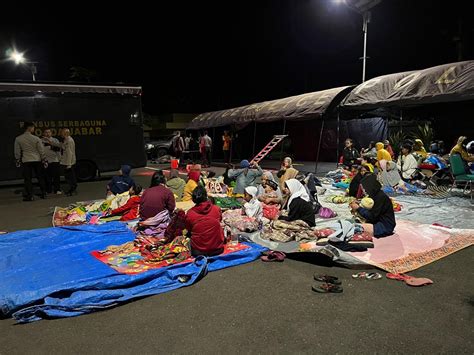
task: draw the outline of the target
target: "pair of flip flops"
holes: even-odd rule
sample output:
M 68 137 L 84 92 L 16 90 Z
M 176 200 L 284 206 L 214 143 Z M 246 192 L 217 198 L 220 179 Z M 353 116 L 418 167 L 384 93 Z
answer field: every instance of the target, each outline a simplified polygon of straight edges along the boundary
M 355 279 L 362 279 L 373 280 L 377 280 L 382 278 L 382 275 L 379 273 L 369 272 L 371 273 L 364 272 L 360 272 L 355 274 L 354 274 L 351 276 Z
M 404 281 L 407 285 L 415 287 L 418 287 L 433 284 L 433 280 L 426 278 L 419 278 L 403 274 L 387 273 L 386 276 L 387 278 L 395 280 Z
M 320 274 L 314 274 L 314 280 L 322 283 L 320 284 L 315 284 L 311 287 L 313 291 L 319 293 L 343 293 L 342 282 L 335 276 Z
M 265 251 L 261 257 L 261 260 L 265 262 L 283 262 L 286 257 L 286 254 L 282 252 L 278 251 L 267 251 L 266 253 Z

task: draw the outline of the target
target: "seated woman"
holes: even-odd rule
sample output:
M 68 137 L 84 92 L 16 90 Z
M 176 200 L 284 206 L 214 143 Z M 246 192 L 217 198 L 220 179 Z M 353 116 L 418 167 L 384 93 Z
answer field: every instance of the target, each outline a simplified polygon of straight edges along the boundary
M 424 145 L 422 140 L 417 138 L 414 143 L 413 146 L 413 154 L 417 156 L 417 160 L 420 162 L 424 160 L 428 155 L 428 153 L 427 153 Z
M 135 184 L 133 179 L 130 177 L 131 169 L 130 165 L 122 165 L 118 176 L 114 176 L 111 180 L 107 185 L 107 195 L 115 195 L 123 193 L 129 190 L 131 186 Z
M 363 224 L 364 230 L 378 238 L 393 235 L 396 224 L 392 202 L 388 196 L 381 190 L 381 186 L 374 174 L 368 174 L 360 181 L 365 194 L 371 198 L 374 202 L 373 207 L 369 210 L 362 207 L 355 201 L 350 204 L 352 211 L 359 213 L 362 217 L 366 219 L 367 223 Z
M 474 155 L 468 153 L 467 149 L 463 146 L 468 137 L 462 136 L 457 140 L 457 144 L 451 149 L 450 154 L 451 155 L 455 154 L 459 154 L 463 160 L 467 163 L 469 163 L 474 162 Z
M 165 187 L 166 180 L 161 171 L 156 171 L 152 177 L 151 181 L 150 188 L 146 189 L 142 195 L 140 201 L 140 218 L 145 219 L 153 217 L 164 210 L 168 210 L 171 215 L 175 208 L 175 199 L 173 193 L 169 189 Z
M 361 194 L 360 182 L 367 173 L 371 173 L 370 169 L 369 167 L 365 165 L 361 165 L 358 169 L 358 170 L 357 174 L 353 177 L 349 186 L 349 188 L 348 195 L 352 197 L 358 198 L 362 197 Z
M 298 170 L 294 169 L 292 164 L 292 160 L 290 157 L 286 157 L 283 161 L 280 171 L 277 173 L 277 177 L 280 178 L 280 188 L 282 192 L 285 188 L 285 182 L 290 179 L 294 179 L 298 174 Z
M 200 172 L 198 171 L 190 171 L 188 174 L 188 180 L 184 188 L 183 196 L 182 201 L 191 201 L 192 199 L 192 194 L 194 190 L 198 185 L 200 180 Z
M 191 252 L 193 256 L 203 255 L 206 256 L 214 256 L 222 253 L 224 249 L 224 234 L 221 226 L 222 216 L 220 208 L 214 205 L 208 200 L 206 190 L 204 186 L 199 185 L 193 190 L 192 197 L 192 201 L 196 204 L 187 212 L 185 222 L 186 228 L 191 237 Z
M 374 146 L 376 147 L 377 155 L 377 162 L 379 163 L 381 160 L 392 161 L 392 158 L 390 154 L 387 150 L 384 149 L 384 143 L 380 142 L 379 142 Z
M 142 191 L 142 187 L 140 185 L 134 184 L 129 190 L 130 197 L 126 203 L 126 204 L 120 207 L 113 210 L 106 215 L 109 216 L 114 216 L 121 215 L 120 221 L 126 221 L 133 220 L 139 218 L 140 195 Z
M 405 185 L 401 177 L 396 164 L 392 161 L 383 160 L 379 162 L 380 168 L 378 172 L 378 179 L 380 183 L 381 183 L 383 187 L 389 187 L 394 188 L 398 187 L 406 191 Z
M 351 169 L 352 165 L 357 164 L 360 157 L 360 153 L 355 149 L 353 144 L 353 140 L 349 138 L 347 138 L 345 142 L 345 146 L 342 153 L 342 164 L 347 167 Z
M 277 204 L 281 203 L 282 199 L 282 194 L 280 189 L 274 178 L 273 174 L 269 171 L 264 171 L 261 178 L 261 184 L 257 186 L 258 191 L 257 192 L 257 196 L 258 200 L 264 203 L 269 204 Z
M 242 160 L 240 164 L 240 169 L 230 169 L 228 172 L 228 178 L 236 180 L 236 185 L 233 190 L 234 194 L 244 194 L 245 187 L 252 186 L 256 186 L 256 179 L 264 173 L 258 164 L 251 166 L 247 160 Z
M 412 146 L 405 142 L 402 146 L 401 153 L 398 158 L 397 162 L 397 166 L 400 172 L 401 172 L 401 176 L 403 180 L 409 182 L 414 179 L 417 172 L 418 167 L 418 163 L 416 159 L 412 153 Z
M 166 187 L 171 190 L 175 197 L 176 202 L 178 202 L 182 200 L 186 183 L 183 179 L 179 177 L 179 172 L 175 169 L 171 169 L 169 176 L 169 178 L 166 183 Z
M 261 202 L 256 198 L 257 188 L 253 186 L 245 187 L 244 199 L 246 202 L 242 209 L 242 214 L 260 220 L 263 216 L 263 211 Z
M 288 206 L 288 216 L 280 216 L 278 219 L 288 221 L 302 220 L 306 222 L 310 227 L 314 227 L 316 225 L 315 220 L 315 215 L 313 205 L 310 201 L 310 198 L 305 188 L 298 180 L 294 179 L 290 179 L 285 182 L 285 193 L 290 195 L 287 206 Z
M 365 148 L 361 150 L 361 156 L 364 158 L 370 158 L 375 159 L 377 155 L 377 152 L 375 147 L 375 143 L 376 142 L 372 141 L 369 143 L 369 147 Z

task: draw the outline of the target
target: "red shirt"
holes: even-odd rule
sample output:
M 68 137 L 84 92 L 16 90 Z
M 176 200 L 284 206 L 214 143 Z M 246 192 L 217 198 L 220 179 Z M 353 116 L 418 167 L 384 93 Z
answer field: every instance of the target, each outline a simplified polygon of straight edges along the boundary
M 140 200 L 140 218 L 145 219 L 152 217 L 166 209 L 168 210 L 170 214 L 174 211 L 175 207 L 175 199 L 173 194 L 167 187 L 160 185 L 145 190 Z
M 220 208 L 214 205 L 209 201 L 206 201 L 195 206 L 188 211 L 186 217 L 186 228 L 191 234 L 191 248 L 199 251 L 203 253 L 212 253 L 224 248 L 224 237 L 223 230 L 220 224 L 222 218 L 222 214 Z
M 126 221 L 136 219 L 140 216 L 138 216 L 140 201 L 140 197 L 135 195 L 130 197 L 126 204 L 119 208 L 115 209 L 110 212 L 110 215 L 122 215 L 121 219 L 119 220 L 123 221 Z

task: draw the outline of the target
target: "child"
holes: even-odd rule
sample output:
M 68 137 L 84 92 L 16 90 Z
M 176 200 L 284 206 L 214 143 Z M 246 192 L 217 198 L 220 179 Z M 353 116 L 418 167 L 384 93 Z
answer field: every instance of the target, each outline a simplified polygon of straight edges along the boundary
M 360 203 L 360 207 L 370 210 L 372 209 L 374 205 L 374 201 L 372 198 L 368 197 L 363 197 Z M 360 220 L 360 223 L 365 223 L 366 221 L 366 219 L 360 215 L 357 211 L 352 211 L 353 215 L 358 219 Z
M 107 216 L 121 215 L 120 221 L 124 221 L 133 220 L 139 218 L 140 195 L 142 191 L 142 186 L 134 184 L 129 190 L 130 197 L 125 205 L 116 209 L 112 210 Z
M 258 197 L 259 201 L 269 205 L 276 205 L 280 204 L 281 200 L 281 195 L 279 196 L 277 190 L 278 192 L 279 187 L 277 183 L 273 181 L 269 180 L 267 180 L 264 187 L 264 193 Z
M 242 214 L 251 217 L 255 218 L 260 221 L 263 215 L 263 211 L 262 206 L 260 202 L 256 197 L 257 193 L 257 188 L 253 186 L 245 187 L 244 198 L 246 202 L 243 207 Z
M 129 190 L 134 184 L 134 180 L 130 177 L 131 169 L 130 165 L 122 165 L 119 171 L 120 176 L 114 176 L 108 184 L 107 187 L 107 196 L 120 194 L 125 192 Z

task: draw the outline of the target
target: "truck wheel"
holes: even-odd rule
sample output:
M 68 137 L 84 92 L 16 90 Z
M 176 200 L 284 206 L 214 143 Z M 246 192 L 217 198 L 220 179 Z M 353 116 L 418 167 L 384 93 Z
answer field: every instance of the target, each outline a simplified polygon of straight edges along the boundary
M 76 169 L 75 167 L 77 178 L 80 181 L 90 181 L 94 179 L 96 177 L 97 169 L 96 165 L 92 162 L 88 161 L 81 161 L 76 163 Z
M 163 156 L 168 154 L 168 151 L 166 149 L 162 148 L 158 149 L 157 153 L 157 157 L 159 158 Z

